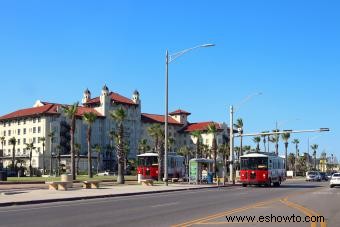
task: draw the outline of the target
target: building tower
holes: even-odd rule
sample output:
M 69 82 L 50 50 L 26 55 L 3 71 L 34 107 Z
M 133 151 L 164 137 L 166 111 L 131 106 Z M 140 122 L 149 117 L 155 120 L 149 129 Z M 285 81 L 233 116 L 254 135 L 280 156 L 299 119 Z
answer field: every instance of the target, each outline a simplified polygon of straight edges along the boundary
M 140 103 L 140 95 L 138 91 L 139 90 L 135 90 L 133 93 L 132 98 L 132 100 L 134 103 L 139 105 Z
M 83 96 L 82 102 L 83 104 L 88 102 L 91 98 L 91 93 L 88 88 L 84 91 Z

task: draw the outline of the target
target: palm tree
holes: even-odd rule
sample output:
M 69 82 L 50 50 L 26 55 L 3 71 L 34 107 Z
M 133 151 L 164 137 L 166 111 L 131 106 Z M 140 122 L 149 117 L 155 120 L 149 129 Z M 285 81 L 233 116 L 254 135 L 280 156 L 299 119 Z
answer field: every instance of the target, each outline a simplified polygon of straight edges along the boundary
M 197 130 L 195 132 L 194 130 L 191 134 L 195 139 L 196 137 L 196 160 L 199 156 L 200 154 L 201 138 L 202 140 L 201 133 L 202 135 L 201 131 Z
M 296 149 L 295 160 L 296 158 L 295 163 L 295 165 L 294 170 L 295 168 L 294 172 L 295 170 L 295 178 L 297 174 L 297 167 L 299 156 L 299 148 L 298 148 L 300 141 L 297 139 L 295 139 L 291 142 L 294 144 L 295 144 Z
M 238 129 L 241 135 L 240 138 L 240 156 L 244 155 L 243 154 L 243 137 L 242 137 L 244 125 L 243 120 L 242 118 L 239 118 L 236 120 L 236 124 L 235 122 L 234 127 Z
M 292 153 L 291 152 L 288 156 L 287 161 L 288 170 L 293 170 L 293 169 L 296 164 L 296 158 L 294 154 Z
M 95 154 L 96 152 L 97 154 L 97 175 L 99 174 L 100 166 L 100 159 L 101 151 L 102 149 L 100 145 L 96 144 L 94 147 Z
M 160 126 L 159 124 L 153 124 L 148 128 L 148 132 L 150 136 L 154 139 L 155 152 L 158 153 L 158 180 L 161 181 L 162 177 L 162 169 L 164 148 L 164 131 Z
M 253 138 L 253 142 L 257 145 L 256 150 L 258 153 L 260 151 L 260 147 L 261 137 L 257 136 Z
M 285 133 L 281 134 L 281 137 L 284 142 L 285 146 L 285 157 L 286 163 L 285 168 L 286 172 L 288 169 L 287 160 L 288 162 L 287 158 L 288 160 L 288 148 L 289 142 L 288 142 L 290 138 L 290 133 L 286 132 L 288 133 Z
M 168 140 L 168 148 L 171 153 L 173 151 L 173 147 L 175 143 L 175 139 L 173 137 L 169 137 Z
M 75 163 L 74 141 L 74 136 L 76 128 L 76 115 L 78 107 L 79 102 L 77 102 L 70 106 L 63 106 L 64 112 L 69 119 L 70 121 L 70 126 L 71 144 L 71 149 L 70 153 L 71 157 L 71 173 L 74 181 L 75 179 L 76 181 Z
M 138 150 L 140 155 L 141 154 L 145 153 L 150 150 L 150 145 L 149 147 L 147 139 L 143 139 L 139 141 Z
M 111 151 L 109 155 L 110 155 L 110 168 L 113 168 L 114 164 L 114 158 L 113 160 L 115 149 L 114 143 L 115 141 L 115 136 L 116 138 L 115 132 L 114 130 L 110 130 L 109 134 L 110 144 L 110 151 Z
M 189 164 L 190 158 L 191 158 L 193 154 L 191 149 L 187 146 L 183 146 L 179 149 L 178 154 L 184 156 L 185 170 L 185 176 L 189 177 L 188 176 L 189 172 Z
M 74 150 L 75 148 L 75 153 L 77 157 L 77 159 L 76 164 L 77 162 L 76 168 L 76 172 L 78 176 L 79 174 L 79 165 L 80 161 L 81 145 L 79 143 L 75 143 Z
M 55 158 L 57 158 L 56 163 L 56 173 L 59 177 L 61 174 L 61 146 L 59 145 L 57 145 L 56 148 L 57 153 L 57 157 Z
M 217 174 L 217 144 L 216 135 L 218 130 L 215 123 L 210 123 L 207 128 L 208 133 L 210 133 L 213 137 L 211 150 L 213 154 L 214 164 L 213 162 L 213 167 L 215 178 Z
M 16 169 L 15 164 L 15 149 L 17 141 L 15 137 L 12 137 L 11 139 L 10 137 L 9 144 L 12 145 L 12 168 L 13 170 Z
M 264 138 L 261 140 L 263 140 L 264 150 L 264 152 L 267 152 L 267 146 L 266 148 L 267 139 L 267 135 L 263 135 L 260 137 Z M 261 133 L 268 133 L 268 131 L 264 131 Z M 269 153 L 269 150 L 268 151 Z
M 48 174 L 52 175 L 53 165 L 53 158 L 52 154 L 53 154 L 52 150 L 54 138 L 55 132 L 53 131 L 51 131 L 48 135 L 50 142 L 50 173 Z
M 227 174 L 227 168 L 229 157 L 230 148 L 229 143 L 224 143 L 220 145 L 218 149 L 219 154 L 222 156 L 223 164 L 223 176 L 224 182 L 223 180 L 224 184 L 226 180 L 225 181 Z
M 30 177 L 34 176 L 33 175 L 32 162 L 32 153 L 34 149 L 35 151 L 36 147 L 34 145 L 33 141 L 32 143 L 27 144 L 26 142 L 25 146 L 26 144 L 26 150 L 29 150 L 30 151 L 29 156 L 29 163 Z
M 274 143 L 275 143 L 275 152 L 277 156 L 279 152 L 279 138 L 280 140 L 279 134 L 274 134 L 271 138 L 271 142 Z M 279 132 L 279 130 L 273 130 L 273 132 Z
M 43 155 L 43 173 L 44 175 L 46 171 L 45 160 L 45 144 L 46 138 L 44 137 L 40 137 L 40 141 L 42 142 L 43 153 L 42 157 Z
M 316 170 L 316 160 L 318 145 L 317 144 L 313 144 L 312 146 L 311 144 L 311 148 L 313 151 L 314 166 L 314 170 Z
M 125 155 L 124 148 L 125 143 L 124 138 L 124 122 L 126 118 L 126 113 L 122 107 L 121 107 L 116 110 L 110 113 L 111 118 L 118 123 L 118 131 L 115 136 L 116 142 L 116 152 L 118 163 L 118 172 L 117 183 L 120 184 L 124 184 L 125 182 L 123 171 Z
M 83 119 L 87 125 L 87 137 L 88 155 L 88 174 L 89 178 L 93 178 L 92 163 L 92 159 L 91 144 L 92 126 L 95 122 L 97 118 L 97 116 L 92 112 L 87 112 L 83 114 Z

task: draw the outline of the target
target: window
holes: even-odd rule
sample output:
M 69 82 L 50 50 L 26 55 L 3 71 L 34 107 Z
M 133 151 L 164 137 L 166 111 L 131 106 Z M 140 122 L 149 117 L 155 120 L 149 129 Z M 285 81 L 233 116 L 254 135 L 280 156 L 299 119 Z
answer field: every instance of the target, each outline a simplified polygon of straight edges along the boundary
M 36 127 L 33 127 L 33 133 L 36 133 Z
M 23 139 L 23 144 L 26 144 L 26 138 Z
M 21 131 L 19 128 L 17 131 L 17 135 L 20 135 Z
M 26 149 L 23 149 L 23 155 L 26 155 Z
M 36 142 L 36 138 L 34 136 L 33 141 L 34 145 Z
M 11 136 L 11 130 L 8 130 L 8 136 Z
M 19 121 L 18 119 L 18 125 L 22 124 L 21 123 L 20 119 Z
M 33 123 L 36 123 L 36 118 L 34 118 L 32 119 Z
M 6 127 L 6 123 L 5 121 L 3 126 Z
M 38 138 L 38 143 L 42 142 L 41 141 L 41 138 L 39 136 Z
M 38 121 L 39 122 L 41 122 L 41 118 L 39 116 Z
M 11 122 L 8 122 L 8 126 L 10 127 L 11 126 Z
M 40 147 L 38 147 L 37 150 L 38 153 L 40 153 Z
M 41 133 L 41 127 L 39 125 L 38 129 L 38 133 Z
M 6 136 L 6 131 L 3 131 L 3 136 Z
M 20 139 L 17 139 L 17 144 L 20 145 Z
M 26 119 L 24 119 L 23 122 L 23 124 L 26 124 Z
M 18 147 L 17 151 L 18 155 L 20 153 L 20 149 Z
M 23 129 L 23 134 L 26 134 L 26 128 Z

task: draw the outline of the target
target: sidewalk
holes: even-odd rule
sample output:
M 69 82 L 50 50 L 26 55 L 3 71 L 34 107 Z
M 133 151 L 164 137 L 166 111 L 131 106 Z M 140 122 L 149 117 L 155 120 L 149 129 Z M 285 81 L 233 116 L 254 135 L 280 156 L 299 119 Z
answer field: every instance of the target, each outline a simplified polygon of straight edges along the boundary
M 37 204 L 44 203 L 67 201 L 73 201 L 80 200 L 101 198 L 116 197 L 138 195 L 170 192 L 191 190 L 195 190 L 211 188 L 217 188 L 217 185 L 194 185 L 172 184 L 168 186 L 158 185 L 153 186 L 129 185 L 116 186 L 104 185 L 99 189 L 88 189 L 72 188 L 67 191 L 53 191 L 47 190 L 48 186 L 46 184 L 46 189 L 38 189 L 32 190 L 28 189 L 16 190 L 4 192 L 0 194 L 0 207 L 19 205 Z M 228 185 L 224 187 L 232 186 Z

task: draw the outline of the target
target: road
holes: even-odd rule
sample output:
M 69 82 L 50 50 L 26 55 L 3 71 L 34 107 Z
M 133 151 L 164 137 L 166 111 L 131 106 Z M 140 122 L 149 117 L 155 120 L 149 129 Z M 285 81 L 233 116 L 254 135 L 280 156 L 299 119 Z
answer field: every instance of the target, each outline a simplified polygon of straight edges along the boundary
M 33 205 L 0 208 L 0 226 L 12 227 L 29 226 L 39 227 L 60 226 L 165 226 L 285 226 L 339 226 L 340 220 L 340 211 L 338 207 L 340 203 L 340 188 L 330 189 L 327 183 L 309 183 L 301 181 L 291 181 L 283 184 L 281 188 L 247 187 L 249 188 L 234 187 L 215 189 L 207 189 L 196 191 L 178 192 L 119 198 L 111 198 L 94 200 Z M 293 215 L 302 217 L 322 215 L 326 218 L 325 222 L 315 223 L 279 223 L 272 220 L 268 224 L 234 221 L 233 223 L 227 222 L 226 216 L 230 217 L 234 215 L 262 216 L 275 215 L 289 216 Z

